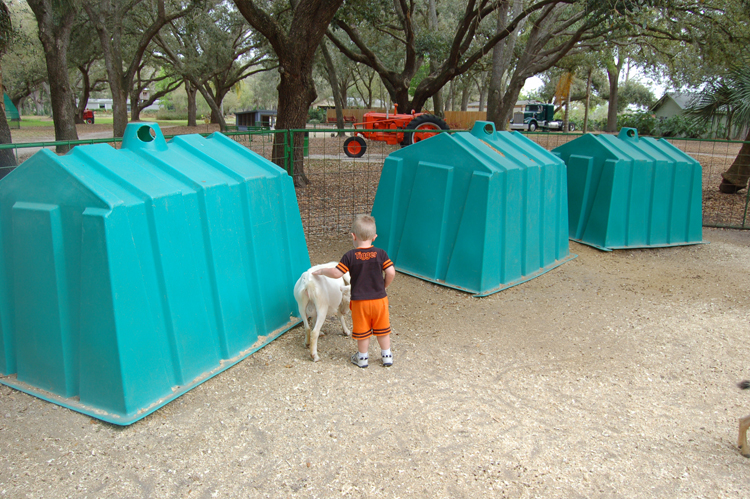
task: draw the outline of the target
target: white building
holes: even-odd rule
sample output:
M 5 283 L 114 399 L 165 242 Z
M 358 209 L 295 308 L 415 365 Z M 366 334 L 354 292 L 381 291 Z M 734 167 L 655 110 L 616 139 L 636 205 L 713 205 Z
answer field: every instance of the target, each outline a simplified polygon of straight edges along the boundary
M 97 111 L 103 110 L 110 111 L 112 110 L 112 104 L 113 100 L 111 99 L 101 98 L 103 99 L 90 98 L 87 103 L 86 108 L 90 110 Z M 142 110 L 142 112 L 158 112 L 161 108 L 158 98 L 153 104 L 149 106 Z M 128 113 L 130 110 L 130 103 L 128 103 Z

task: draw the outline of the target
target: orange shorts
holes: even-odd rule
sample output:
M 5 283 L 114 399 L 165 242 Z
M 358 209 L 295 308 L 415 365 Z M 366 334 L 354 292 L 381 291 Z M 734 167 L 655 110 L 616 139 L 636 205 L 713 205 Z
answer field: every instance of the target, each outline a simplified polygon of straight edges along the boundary
M 389 310 L 388 297 L 372 300 L 353 300 L 349 303 L 352 314 L 353 327 L 352 330 L 352 338 L 359 340 L 369 339 L 373 334 L 376 336 L 384 336 L 390 334 L 391 330 L 389 318 Z

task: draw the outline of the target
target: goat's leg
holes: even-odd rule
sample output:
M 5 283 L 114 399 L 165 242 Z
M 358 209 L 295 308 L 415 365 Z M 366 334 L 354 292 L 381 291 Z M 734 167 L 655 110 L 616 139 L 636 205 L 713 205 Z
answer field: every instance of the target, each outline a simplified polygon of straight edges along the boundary
M 340 312 L 337 315 L 341 323 L 343 329 L 346 336 L 351 336 L 351 332 L 348 327 L 345 320 L 345 314 Z
M 309 344 L 310 354 L 313 362 L 317 362 L 319 359 L 317 352 L 317 341 L 321 330 L 326 318 L 327 314 L 327 307 L 324 306 L 319 309 L 316 308 L 317 317 L 315 320 L 315 324 L 310 334 L 310 340 Z
M 739 420 L 739 431 L 738 446 L 742 455 L 746 457 L 750 457 L 750 446 L 748 446 L 747 437 L 747 432 L 750 427 L 750 415 L 747 416 Z
M 306 328 L 306 333 L 305 346 L 308 347 L 310 346 L 312 330 L 312 328 L 309 324 Z M 317 320 L 316 310 L 315 312 L 314 308 L 311 312 L 310 319 L 310 325 L 311 323 L 313 327 L 314 326 Z
M 298 302 L 298 306 L 300 314 L 304 324 L 305 334 L 305 347 L 309 346 L 310 338 L 310 328 L 307 317 L 307 310 L 308 300 L 303 298 L 301 302 Z

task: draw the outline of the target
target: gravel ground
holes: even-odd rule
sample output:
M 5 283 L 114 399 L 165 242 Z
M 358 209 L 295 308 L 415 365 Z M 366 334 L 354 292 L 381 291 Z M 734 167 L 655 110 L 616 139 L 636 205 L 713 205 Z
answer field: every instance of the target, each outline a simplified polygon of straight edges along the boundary
M 704 230 L 709 245 L 606 253 L 573 243 L 570 250 L 580 257 L 530 282 L 482 299 L 399 274 L 390 289 L 395 366 L 383 369 L 373 340 L 370 368 L 360 370 L 347 361 L 355 346 L 332 320 L 326 323 L 319 345 L 320 362 L 312 363 L 303 344 L 304 331 L 299 326 L 249 358 L 130 427 L 112 426 L 0 385 L 0 497 L 59 498 L 368 497 L 473 498 L 477 497 L 548 498 L 607 497 L 746 498 L 750 463 L 736 449 L 737 419 L 750 412 L 750 400 L 734 384 L 747 377 L 750 288 L 750 232 Z M 311 258 L 314 264 L 337 259 L 350 245 L 341 238 L 309 240 Z

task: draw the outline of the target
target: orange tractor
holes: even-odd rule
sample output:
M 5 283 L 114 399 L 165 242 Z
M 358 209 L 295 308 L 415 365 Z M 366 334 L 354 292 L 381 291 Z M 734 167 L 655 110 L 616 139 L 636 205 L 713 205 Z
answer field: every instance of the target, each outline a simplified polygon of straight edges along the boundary
M 354 158 L 358 158 L 364 155 L 367 148 L 366 139 L 385 142 L 391 145 L 399 144 L 404 147 L 438 134 L 440 130 L 449 130 L 448 125 L 441 119 L 436 116 L 424 113 L 396 114 L 369 112 L 364 114 L 364 123 L 354 123 L 353 128 L 367 130 L 384 130 L 382 131 L 356 131 L 354 136 L 347 139 L 343 144 L 345 155 Z

